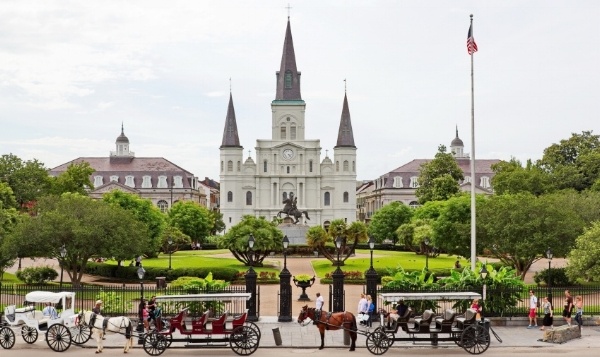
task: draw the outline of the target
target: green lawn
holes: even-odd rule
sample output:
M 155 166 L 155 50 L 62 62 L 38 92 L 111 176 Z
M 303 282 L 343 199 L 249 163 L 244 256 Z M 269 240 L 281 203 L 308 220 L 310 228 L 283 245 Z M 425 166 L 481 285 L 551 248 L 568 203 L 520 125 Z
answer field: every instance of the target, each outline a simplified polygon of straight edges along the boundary
M 20 283 L 20 281 L 14 274 L 6 273 L 6 271 L 3 275 L 2 283 L 8 283 L 12 284 L 13 283 Z
M 399 265 L 406 270 L 420 270 L 424 268 L 426 263 L 426 258 L 422 255 L 418 255 L 412 252 L 374 251 L 373 265 L 376 269 L 387 268 L 385 267 L 394 268 Z M 439 257 L 428 259 L 429 270 L 434 271 L 438 269 L 448 269 L 453 268 L 457 257 L 441 254 Z M 343 271 L 358 271 L 363 272 L 370 268 L 370 256 L 363 258 L 349 258 L 341 268 Z M 325 259 L 320 259 L 316 260 L 312 260 L 312 264 L 319 277 L 324 277 L 326 273 L 332 273 L 335 269 L 331 262 Z M 357 250 L 357 253 L 369 254 L 370 250 Z M 460 258 L 461 265 L 466 266 L 468 261 Z

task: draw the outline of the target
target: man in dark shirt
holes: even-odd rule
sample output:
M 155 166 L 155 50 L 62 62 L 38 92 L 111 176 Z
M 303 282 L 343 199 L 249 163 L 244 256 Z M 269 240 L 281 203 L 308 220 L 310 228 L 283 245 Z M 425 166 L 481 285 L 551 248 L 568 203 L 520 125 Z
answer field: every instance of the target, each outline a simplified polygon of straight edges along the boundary
M 102 304 L 102 300 L 97 300 L 95 305 L 93 309 L 92 307 L 92 312 L 98 315 L 101 315 Z

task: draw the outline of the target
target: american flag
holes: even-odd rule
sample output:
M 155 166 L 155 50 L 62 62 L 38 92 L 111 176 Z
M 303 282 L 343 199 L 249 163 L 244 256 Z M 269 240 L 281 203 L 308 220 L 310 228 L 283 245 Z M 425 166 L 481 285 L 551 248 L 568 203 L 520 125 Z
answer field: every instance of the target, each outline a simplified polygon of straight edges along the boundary
M 471 55 L 476 52 L 478 51 L 477 44 L 476 44 L 472 34 L 472 23 L 469 28 L 467 42 L 467 46 L 468 54 Z

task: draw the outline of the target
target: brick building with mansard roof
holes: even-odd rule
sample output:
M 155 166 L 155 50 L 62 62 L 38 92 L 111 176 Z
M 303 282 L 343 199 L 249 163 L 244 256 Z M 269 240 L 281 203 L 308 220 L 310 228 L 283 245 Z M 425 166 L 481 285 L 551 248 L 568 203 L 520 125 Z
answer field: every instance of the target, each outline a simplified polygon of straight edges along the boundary
M 130 151 L 129 139 L 125 135 L 122 125 L 121 133 L 116 140 L 116 151 L 111 151 L 109 157 L 80 157 L 51 169 L 48 173 L 52 176 L 57 176 L 66 170 L 72 164 L 86 162 L 96 171 L 89 177 L 94 187 L 90 193 L 90 197 L 100 199 L 102 195 L 115 189 L 138 195 L 143 198 L 149 199 L 164 212 L 168 210 L 174 203 L 181 200 L 196 202 L 207 207 L 207 196 L 204 188 L 194 174 L 161 157 L 135 157 L 134 152 Z

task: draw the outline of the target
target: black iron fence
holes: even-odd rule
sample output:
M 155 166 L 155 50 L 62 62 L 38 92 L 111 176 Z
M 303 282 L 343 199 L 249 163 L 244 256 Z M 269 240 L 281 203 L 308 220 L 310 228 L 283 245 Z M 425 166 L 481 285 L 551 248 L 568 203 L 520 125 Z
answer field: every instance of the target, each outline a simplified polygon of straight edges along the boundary
M 68 290 L 76 293 L 75 298 L 75 311 L 90 310 L 94 307 L 96 300 L 101 299 L 103 303 L 103 315 L 112 316 L 138 316 L 138 307 L 142 294 L 145 299 L 149 299 L 151 296 L 223 293 L 246 293 L 246 287 L 237 285 L 229 286 L 223 289 L 208 289 L 183 287 L 171 288 L 159 288 L 154 285 L 144 285 L 143 292 L 141 286 L 131 285 L 125 285 L 97 286 L 93 285 L 76 288 L 71 287 L 61 290 L 59 286 L 50 285 L 0 284 L 0 311 L 4 311 L 4 306 L 10 305 L 23 306 L 26 294 L 32 291 L 39 291 L 58 292 Z M 182 307 L 191 306 L 191 311 L 202 312 L 208 307 L 222 311 L 227 311 L 232 315 L 240 314 L 246 311 L 246 300 L 228 300 L 226 301 L 217 301 L 217 304 L 191 303 L 184 302 L 180 303 L 160 303 L 163 314 L 168 316 L 176 314 Z M 257 316 L 260 316 L 260 289 L 258 285 L 256 294 L 257 308 Z
M 543 316 L 542 301 L 545 296 L 551 295 L 553 308 L 556 316 L 561 316 L 565 299 L 565 290 L 569 290 L 573 298 L 578 295 L 582 296 L 584 304 L 584 312 L 586 316 L 600 315 L 600 285 L 554 287 L 550 288 L 533 285 L 505 287 L 501 289 L 486 288 L 486 299 L 481 301 L 484 314 L 489 317 L 500 316 L 505 317 L 526 316 L 529 311 L 530 302 L 529 290 L 534 290 L 539 302 L 538 314 Z M 421 314 L 424 309 L 433 309 L 439 311 L 450 307 L 461 313 L 470 306 L 470 302 L 464 301 L 442 301 L 423 303 L 414 301 L 412 307 L 416 314 Z M 392 311 L 393 305 L 382 298 L 381 293 L 398 293 L 456 292 L 456 289 L 439 288 L 435 289 L 408 289 L 402 290 L 385 288 L 378 286 L 376 307 Z M 466 289 L 463 291 L 475 292 L 483 295 L 483 288 L 477 289 Z

